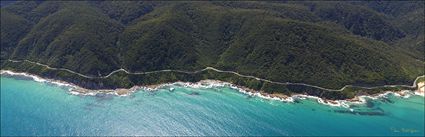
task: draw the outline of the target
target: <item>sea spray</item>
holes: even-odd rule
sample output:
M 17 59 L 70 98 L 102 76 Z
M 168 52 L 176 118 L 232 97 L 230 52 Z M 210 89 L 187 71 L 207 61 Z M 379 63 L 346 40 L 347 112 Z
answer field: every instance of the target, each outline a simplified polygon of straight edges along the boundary
M 388 96 L 390 94 L 400 97 L 408 98 L 412 94 L 411 91 L 406 90 L 397 92 L 392 91 L 388 91 L 380 94 L 372 95 L 366 95 L 356 96 L 354 100 L 353 99 L 341 100 L 328 100 L 320 98 L 320 97 L 301 94 L 295 94 L 291 96 L 279 95 L 281 96 L 273 96 L 269 94 L 263 92 L 257 91 L 230 83 L 217 80 L 203 80 L 194 83 L 190 82 L 181 82 L 181 81 L 170 83 L 166 83 L 154 85 L 144 86 L 134 86 L 129 89 L 104 89 L 94 90 L 86 89 L 70 83 L 62 81 L 42 78 L 38 76 L 26 73 L 20 73 L 7 70 L 1 70 L 0 74 L 12 75 L 13 76 L 22 76 L 32 78 L 34 81 L 53 84 L 58 86 L 67 87 L 70 94 L 75 95 L 83 95 L 94 96 L 98 94 L 110 94 L 120 96 L 127 96 L 139 90 L 151 91 L 155 91 L 159 89 L 163 89 L 164 87 L 175 86 L 181 86 L 191 88 L 208 88 L 229 87 L 236 90 L 241 93 L 269 100 L 276 100 L 284 102 L 294 102 L 295 100 L 312 99 L 316 100 L 318 103 L 334 107 L 340 107 L 349 108 L 351 104 L 363 104 L 367 102 L 366 98 L 374 100 Z M 413 95 L 421 95 L 414 91 Z

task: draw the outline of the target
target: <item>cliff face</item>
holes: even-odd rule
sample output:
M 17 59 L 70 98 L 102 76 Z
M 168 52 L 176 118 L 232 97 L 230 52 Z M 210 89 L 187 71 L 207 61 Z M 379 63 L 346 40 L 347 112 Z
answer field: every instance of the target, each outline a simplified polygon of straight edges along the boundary
M 417 85 L 418 88 L 417 91 L 418 94 L 423 95 L 425 94 L 425 82 L 419 82 Z

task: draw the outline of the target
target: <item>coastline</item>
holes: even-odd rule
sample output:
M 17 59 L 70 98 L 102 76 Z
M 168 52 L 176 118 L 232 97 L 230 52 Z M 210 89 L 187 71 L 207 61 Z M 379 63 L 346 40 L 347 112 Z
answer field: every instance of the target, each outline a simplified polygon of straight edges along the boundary
M 127 96 L 135 92 L 140 90 L 153 91 L 169 86 L 176 85 L 185 87 L 196 88 L 228 87 L 236 90 L 241 93 L 269 100 L 276 100 L 284 102 L 293 102 L 296 100 L 311 99 L 315 100 L 319 103 L 325 105 L 336 107 L 343 107 L 348 108 L 350 104 L 363 104 L 367 102 L 367 99 L 378 99 L 386 96 L 390 94 L 401 97 L 407 98 L 414 95 L 424 96 L 425 88 L 425 82 L 418 82 L 417 83 L 415 79 L 414 85 L 418 88 L 413 92 L 408 90 L 392 91 L 387 91 L 383 93 L 369 95 L 365 95 L 355 96 L 354 98 L 341 100 L 332 100 L 304 94 L 294 94 L 290 96 L 278 93 L 267 93 L 260 90 L 260 91 L 237 85 L 231 83 L 218 80 L 203 80 L 196 82 L 184 82 L 180 81 L 169 83 L 165 83 L 152 85 L 142 86 L 134 86 L 130 88 L 104 89 L 95 90 L 87 89 L 81 87 L 75 84 L 63 81 L 51 79 L 43 78 L 39 76 L 27 73 L 19 72 L 15 72 L 8 70 L 1 70 L 0 73 L 1 75 L 20 76 L 31 78 L 37 82 L 48 83 L 56 85 L 62 87 L 69 87 L 69 93 L 73 95 L 89 95 L 93 96 L 100 93 L 107 94 L 111 94 L 119 96 Z M 170 92 L 175 89 L 169 88 Z

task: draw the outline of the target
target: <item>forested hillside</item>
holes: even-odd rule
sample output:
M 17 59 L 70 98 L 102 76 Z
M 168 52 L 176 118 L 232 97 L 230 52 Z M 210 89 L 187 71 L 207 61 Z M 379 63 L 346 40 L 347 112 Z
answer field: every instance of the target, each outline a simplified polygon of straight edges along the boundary
M 111 71 L 121 68 L 134 72 L 142 72 L 166 69 L 187 70 L 199 70 L 208 66 L 281 82 L 301 82 L 336 89 L 349 84 L 360 85 L 411 84 L 416 77 L 424 74 L 425 47 L 424 42 L 424 3 L 412 1 L 402 2 L 253 2 L 185 2 L 121 1 L 20 1 L 1 8 L 1 60 L 2 68 L 12 68 L 23 71 L 27 70 L 10 63 L 8 59 L 20 60 L 25 59 L 60 68 L 65 68 L 90 76 L 108 75 Z M 130 83 L 141 84 L 133 79 Z M 261 83 L 260 88 L 266 84 Z

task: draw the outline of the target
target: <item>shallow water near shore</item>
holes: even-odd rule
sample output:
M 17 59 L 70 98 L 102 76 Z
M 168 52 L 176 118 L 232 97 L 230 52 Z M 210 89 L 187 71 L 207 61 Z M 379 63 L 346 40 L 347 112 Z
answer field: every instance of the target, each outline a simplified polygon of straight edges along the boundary
M 7 77 L 1 76 L 1 135 L 67 135 L 71 136 L 78 135 L 92 136 L 97 135 L 307 135 L 367 135 L 424 136 L 424 97 L 413 95 L 407 99 L 390 95 L 386 98 L 370 100 L 366 104 L 352 105 L 351 108 L 333 107 L 320 104 L 315 100 L 298 100 L 293 103 L 269 100 L 249 96 L 229 87 L 203 88 L 193 88 L 174 85 L 161 88 L 155 91 L 148 91 L 140 90 L 127 96 L 119 96 L 108 94 L 99 94 L 92 96 L 71 95 L 66 87 L 61 87 L 45 83 L 36 82 L 30 79 L 18 79 L 14 77 Z

